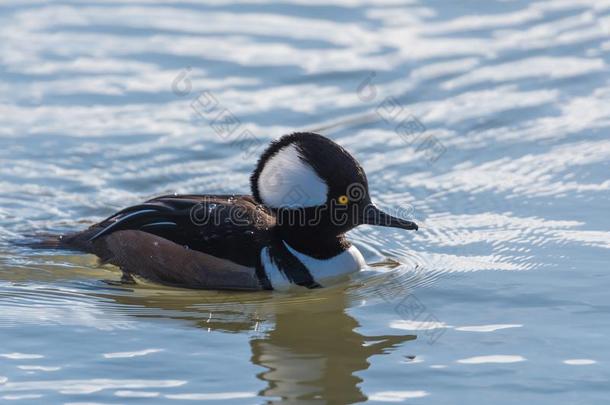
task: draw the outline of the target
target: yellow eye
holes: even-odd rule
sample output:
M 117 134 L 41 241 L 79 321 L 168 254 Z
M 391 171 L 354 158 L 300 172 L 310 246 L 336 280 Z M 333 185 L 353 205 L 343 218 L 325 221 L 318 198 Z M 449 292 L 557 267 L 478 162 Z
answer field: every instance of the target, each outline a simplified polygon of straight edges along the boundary
M 345 195 L 343 195 L 338 198 L 338 203 L 342 205 L 347 205 L 349 202 L 349 198 Z

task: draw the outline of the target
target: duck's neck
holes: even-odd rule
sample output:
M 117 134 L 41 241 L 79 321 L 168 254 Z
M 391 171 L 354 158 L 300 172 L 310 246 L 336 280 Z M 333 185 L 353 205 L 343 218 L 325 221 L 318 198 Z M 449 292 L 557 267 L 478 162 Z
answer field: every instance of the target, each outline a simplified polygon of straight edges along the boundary
M 329 235 L 319 230 L 303 228 L 295 229 L 288 229 L 278 228 L 278 236 L 291 247 L 301 253 L 314 258 L 322 260 L 334 257 L 346 251 L 351 245 L 344 234 L 334 235 Z

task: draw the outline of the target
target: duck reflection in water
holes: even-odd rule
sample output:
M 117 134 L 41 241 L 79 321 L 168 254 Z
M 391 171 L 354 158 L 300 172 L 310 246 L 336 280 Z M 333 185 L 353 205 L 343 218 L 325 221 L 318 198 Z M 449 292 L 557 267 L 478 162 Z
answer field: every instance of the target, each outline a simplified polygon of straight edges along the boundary
M 398 335 L 364 336 L 356 331 L 360 324 L 347 311 L 349 300 L 348 293 L 339 288 L 320 290 L 314 294 L 282 296 L 263 294 L 247 294 L 220 292 L 200 292 L 185 297 L 150 295 L 103 295 L 125 305 L 152 308 L 157 316 L 191 321 L 198 327 L 221 332 L 252 334 L 261 324 L 265 325 L 264 330 L 259 330 L 250 341 L 252 355 L 251 362 L 266 369 L 256 377 L 268 384 L 258 395 L 269 399 L 269 403 L 357 403 L 368 399 L 358 385 L 363 381 L 356 373 L 369 369 L 371 356 L 386 354 L 408 341 L 416 339 L 415 335 Z
M 324 403 L 352 403 L 361 402 L 367 399 L 358 386 L 363 381 L 355 373 L 369 369 L 369 357 L 386 353 L 407 341 L 416 339 L 413 335 L 402 336 L 390 335 L 366 337 L 356 332 L 360 323 L 346 313 L 344 298 L 334 296 L 323 302 L 312 302 L 288 313 L 281 313 L 276 316 L 275 326 L 265 337 L 251 341 L 253 363 L 266 367 L 268 371 L 261 373 L 260 378 L 268 382 L 268 387 L 260 393 L 263 397 L 275 397 L 295 403 L 310 403 L 316 399 Z

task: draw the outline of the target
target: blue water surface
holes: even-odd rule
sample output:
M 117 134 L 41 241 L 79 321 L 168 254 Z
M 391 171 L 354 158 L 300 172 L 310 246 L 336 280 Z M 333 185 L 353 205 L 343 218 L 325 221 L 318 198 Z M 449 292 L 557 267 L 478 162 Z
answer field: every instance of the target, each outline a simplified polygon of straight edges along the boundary
M 609 301 L 610 225 L 610 0 L 473 1 L 365 0 L 212 0 L 207 2 L 163 0 L 3 0 L 0 9 L 0 402 L 33 404 L 214 403 L 240 404 L 285 403 L 550 404 L 600 404 L 610 396 Z M 31 233 L 76 231 L 126 206 L 163 193 L 243 193 L 249 189 L 249 173 L 267 142 L 296 130 L 317 130 L 349 149 L 367 170 L 373 197 L 382 207 L 412 214 L 420 225 L 418 233 L 364 227 L 349 234 L 371 266 L 344 285 L 317 291 L 244 294 L 178 290 L 150 284 L 123 289 L 103 282 L 120 278 L 117 269 L 98 265 L 95 258 L 63 252 L 33 251 L 11 242 Z

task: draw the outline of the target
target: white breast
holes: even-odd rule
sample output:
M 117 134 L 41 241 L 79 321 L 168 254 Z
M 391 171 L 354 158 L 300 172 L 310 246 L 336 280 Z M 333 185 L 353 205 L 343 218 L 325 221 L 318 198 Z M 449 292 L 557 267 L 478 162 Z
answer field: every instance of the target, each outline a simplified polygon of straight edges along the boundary
M 323 286 L 327 286 L 347 275 L 358 271 L 365 265 L 365 261 L 359 250 L 354 246 L 334 257 L 324 260 L 317 259 L 299 252 L 284 242 L 286 247 L 309 271 L 316 282 Z M 275 290 L 285 290 L 294 287 L 285 276 L 277 267 L 270 258 L 268 248 L 266 248 L 261 251 L 262 262 L 270 282 Z

